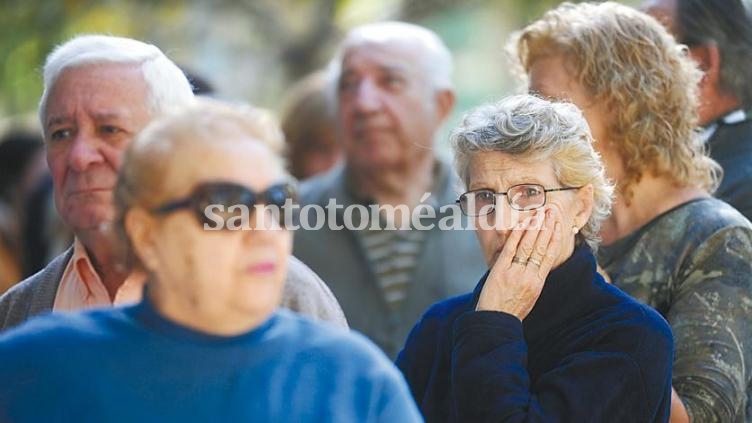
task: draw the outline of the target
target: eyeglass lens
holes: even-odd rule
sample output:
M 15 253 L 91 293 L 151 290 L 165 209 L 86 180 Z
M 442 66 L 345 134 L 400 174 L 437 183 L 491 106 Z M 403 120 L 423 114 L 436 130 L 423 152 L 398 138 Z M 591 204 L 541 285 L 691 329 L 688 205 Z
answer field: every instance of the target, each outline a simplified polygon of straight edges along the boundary
M 544 187 L 536 184 L 522 184 L 511 187 L 506 193 L 496 193 L 490 190 L 480 190 L 467 192 L 460 197 L 460 203 L 463 213 L 470 216 L 479 216 L 488 214 L 495 210 L 497 197 L 502 195 L 507 197 L 507 201 L 513 209 L 522 211 L 535 209 L 544 205 L 546 200 Z
M 291 204 L 295 204 L 295 190 L 291 184 L 281 184 L 275 185 L 260 193 L 254 192 L 245 187 L 238 185 L 224 184 L 222 185 L 208 186 L 200 193 L 196 206 L 195 214 L 199 215 L 202 222 L 216 225 L 206 216 L 207 207 L 214 205 L 223 206 L 213 208 L 212 212 L 220 217 L 226 222 L 231 219 L 243 217 L 243 207 L 232 207 L 236 206 L 245 206 L 249 212 L 248 216 L 252 215 L 256 210 L 255 206 L 258 205 L 263 207 L 268 206 L 281 227 L 285 227 L 285 206 L 288 199 L 292 200 Z

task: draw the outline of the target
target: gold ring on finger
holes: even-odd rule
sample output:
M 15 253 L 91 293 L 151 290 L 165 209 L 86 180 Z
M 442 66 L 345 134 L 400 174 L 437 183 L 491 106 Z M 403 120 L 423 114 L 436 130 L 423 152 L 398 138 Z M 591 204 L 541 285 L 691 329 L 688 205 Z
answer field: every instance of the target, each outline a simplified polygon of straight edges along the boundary
M 511 261 L 513 262 L 511 263 L 518 263 L 516 264 L 526 265 L 528 261 L 528 259 L 524 259 L 517 256 L 514 256 Z
M 542 262 L 533 258 L 530 258 L 526 261 L 529 263 L 531 263 L 537 266 L 538 267 L 540 267 L 542 263 L 540 263 Z

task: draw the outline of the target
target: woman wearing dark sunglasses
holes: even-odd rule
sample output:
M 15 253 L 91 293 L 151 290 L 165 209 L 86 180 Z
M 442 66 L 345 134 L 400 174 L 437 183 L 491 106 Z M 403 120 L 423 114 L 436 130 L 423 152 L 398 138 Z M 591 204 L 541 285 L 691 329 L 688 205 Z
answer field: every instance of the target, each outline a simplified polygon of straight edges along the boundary
M 138 305 L 35 320 L 7 335 L 0 343 L 0 384 L 10 388 L 0 388 L 0 421 L 55 420 L 74 411 L 75 421 L 172 421 L 409 422 L 421 420 L 402 377 L 390 361 L 365 337 L 279 309 L 293 237 L 273 208 L 284 208 L 295 201 L 295 189 L 279 155 L 283 142 L 278 126 L 263 112 L 204 101 L 176 115 L 158 120 L 140 134 L 126 154 L 116 190 L 116 202 L 135 262 L 148 274 L 145 295 Z M 41 395 L 46 401 L 35 408 L 31 402 Z M 240 219 L 239 225 L 227 225 L 229 219 Z M 221 219 L 222 229 L 214 228 Z
M 672 337 L 667 323 L 655 312 L 605 282 L 597 272 L 594 255 L 600 223 L 609 212 L 612 192 L 583 116 L 572 104 L 554 103 L 525 94 L 479 108 L 467 115 L 452 137 L 458 171 L 468 190 L 457 199 L 462 211 L 473 218 L 489 269 L 472 293 L 438 303 L 430 308 L 413 330 L 397 360 L 427 421 L 463 422 L 546 421 L 597 422 L 654 422 L 667 420 L 671 394 Z

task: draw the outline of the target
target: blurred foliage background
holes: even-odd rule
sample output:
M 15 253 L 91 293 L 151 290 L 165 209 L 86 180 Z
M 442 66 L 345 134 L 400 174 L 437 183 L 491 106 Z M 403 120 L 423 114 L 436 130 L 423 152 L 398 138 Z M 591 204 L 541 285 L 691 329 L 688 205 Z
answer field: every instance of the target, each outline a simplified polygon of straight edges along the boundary
M 417 23 L 435 30 L 453 51 L 456 60 L 455 77 L 459 102 L 447 128 L 466 110 L 482 102 L 495 99 L 514 92 L 516 83 L 510 72 L 504 49 L 508 35 L 560 2 L 554 0 L 172 0 L 4 0 L 0 20 L 0 118 L 35 112 L 36 104 L 41 93 L 41 69 L 45 56 L 58 44 L 79 33 L 102 33 L 132 37 L 156 44 L 182 67 L 205 78 L 216 88 L 218 97 L 249 102 L 272 109 L 278 109 L 286 89 L 291 83 L 312 71 L 325 66 L 337 42 L 350 27 L 370 21 L 392 19 Z

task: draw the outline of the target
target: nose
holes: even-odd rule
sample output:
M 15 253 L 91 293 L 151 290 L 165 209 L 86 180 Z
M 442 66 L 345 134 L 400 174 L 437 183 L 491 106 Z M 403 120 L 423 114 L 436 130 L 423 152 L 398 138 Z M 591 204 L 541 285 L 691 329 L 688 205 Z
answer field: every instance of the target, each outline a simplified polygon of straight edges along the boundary
M 381 100 L 380 91 L 372 79 L 365 79 L 358 85 L 355 97 L 355 104 L 358 111 L 362 113 L 370 113 L 378 111 L 381 106 Z
M 280 224 L 280 219 L 284 217 L 284 210 L 277 207 L 269 206 L 255 205 L 251 219 L 251 226 L 253 230 L 252 232 L 263 232 L 279 230 L 283 227 Z
M 515 210 L 505 201 L 497 201 L 493 213 L 486 215 L 488 225 L 492 225 L 493 229 L 501 235 L 507 235 L 509 231 L 513 229 L 521 220 L 522 216 L 520 211 Z
M 73 140 L 72 140 L 68 154 L 68 162 L 69 166 L 76 171 L 80 172 L 84 171 L 93 164 L 104 162 L 104 158 L 98 148 L 98 140 L 93 136 L 79 132 Z

